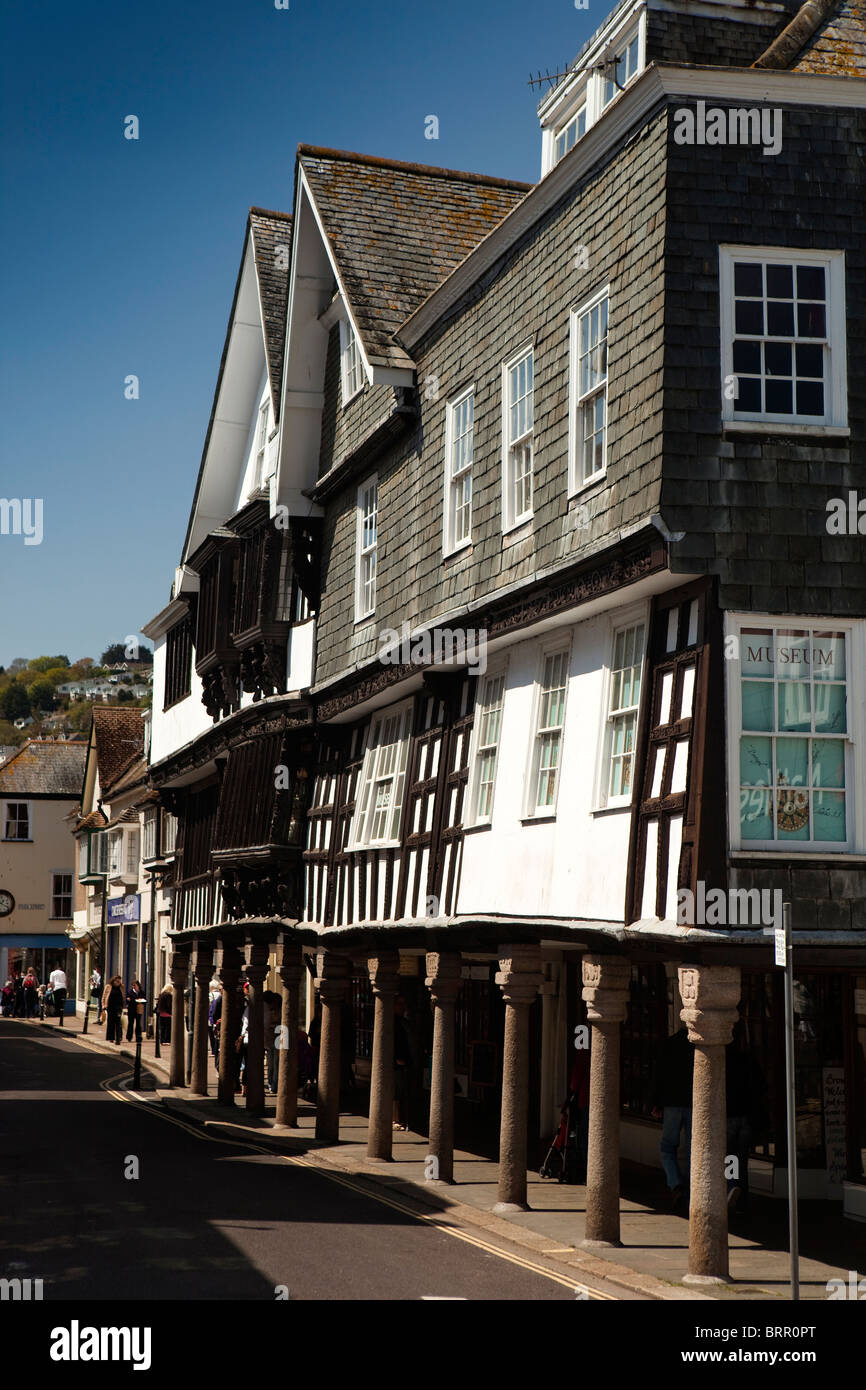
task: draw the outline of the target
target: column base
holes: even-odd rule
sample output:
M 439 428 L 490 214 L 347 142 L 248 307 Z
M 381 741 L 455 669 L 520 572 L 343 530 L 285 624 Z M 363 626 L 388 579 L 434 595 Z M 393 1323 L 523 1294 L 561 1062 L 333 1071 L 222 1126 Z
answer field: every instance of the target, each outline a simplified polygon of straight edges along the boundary
M 720 1285 L 732 1283 L 730 1276 L 693 1274 L 687 1273 L 682 1280 L 684 1284 L 697 1286 L 706 1285 Z
M 505 1215 L 530 1211 L 530 1206 L 526 1203 L 498 1202 L 491 1209 L 493 1214 Z
M 455 1185 L 453 1179 L 432 1178 L 424 1180 L 424 1185 L 432 1187 L 449 1187 Z M 493 1210 L 497 1209 L 495 1206 Z
M 367 1162 L 379 1164 L 393 1164 L 393 1156 L 368 1155 L 365 1156 Z
M 594 1239 L 585 1239 L 581 1241 L 581 1248 L 591 1249 L 623 1248 L 623 1242 L 618 1239 L 614 1240 Z

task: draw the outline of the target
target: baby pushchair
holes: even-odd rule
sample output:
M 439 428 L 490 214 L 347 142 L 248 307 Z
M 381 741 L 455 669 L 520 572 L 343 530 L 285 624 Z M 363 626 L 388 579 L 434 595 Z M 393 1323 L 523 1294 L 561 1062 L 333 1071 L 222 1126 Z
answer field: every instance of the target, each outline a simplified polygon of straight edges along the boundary
M 561 1183 L 577 1184 L 586 1180 L 580 1148 L 579 1121 L 579 1112 L 572 1094 L 563 1110 L 559 1129 L 552 1142 L 538 1174 L 542 1179 L 555 1178 Z

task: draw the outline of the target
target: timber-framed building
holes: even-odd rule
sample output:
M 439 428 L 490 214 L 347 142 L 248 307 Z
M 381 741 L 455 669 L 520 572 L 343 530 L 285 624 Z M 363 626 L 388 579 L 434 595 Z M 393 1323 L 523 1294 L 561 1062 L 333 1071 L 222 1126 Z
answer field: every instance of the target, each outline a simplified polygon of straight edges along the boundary
M 156 643 L 151 778 L 178 822 L 173 925 L 178 1010 L 191 956 L 205 985 L 217 958 L 231 1016 L 240 971 L 251 981 L 250 1049 L 262 1048 L 261 988 L 276 950 L 284 987 L 284 1022 L 294 1038 L 301 976 L 322 1002 L 317 1134 L 339 1137 L 340 1017 L 348 1000 L 370 1086 L 370 1156 L 391 1155 L 392 997 L 405 996 L 418 1059 L 413 1126 L 427 1131 L 441 1181 L 450 1180 L 454 1139 L 496 1125 L 503 1206 L 526 1202 L 526 1163 L 557 1122 L 579 1024 L 591 1029 L 587 1239 L 618 1240 L 619 1158 L 658 1162 L 651 1079 L 658 1048 L 683 1018 L 696 1051 L 693 1166 L 706 1175 L 692 1208 L 692 1275 L 725 1277 L 724 1052 L 738 1018 L 769 1085 L 769 1120 L 751 1150 L 752 1185 L 770 1194 L 784 1190 L 781 994 L 766 903 L 791 902 L 797 982 L 800 1190 L 866 1216 L 866 481 L 864 451 L 866 37 L 860 5 L 623 0 L 541 104 L 542 176 L 534 185 L 300 145 L 291 215 L 252 210 L 188 532 L 168 605 L 144 630 Z M 195 1013 L 194 1086 L 204 1083 L 206 988 Z M 281 1073 L 278 1119 L 295 1122 L 291 1053 Z M 231 1100 L 230 1056 L 221 1058 L 221 1098 Z M 265 1098 L 254 1081 L 246 1103 L 260 1110 Z

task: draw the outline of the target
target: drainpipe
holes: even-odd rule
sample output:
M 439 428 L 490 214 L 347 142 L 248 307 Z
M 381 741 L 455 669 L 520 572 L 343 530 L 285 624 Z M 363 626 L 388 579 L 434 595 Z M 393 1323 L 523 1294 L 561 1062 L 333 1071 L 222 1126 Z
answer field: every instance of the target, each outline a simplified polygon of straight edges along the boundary
M 806 0 L 795 16 L 752 65 L 756 69 L 788 69 L 815 33 L 830 17 L 839 5 L 839 0 Z

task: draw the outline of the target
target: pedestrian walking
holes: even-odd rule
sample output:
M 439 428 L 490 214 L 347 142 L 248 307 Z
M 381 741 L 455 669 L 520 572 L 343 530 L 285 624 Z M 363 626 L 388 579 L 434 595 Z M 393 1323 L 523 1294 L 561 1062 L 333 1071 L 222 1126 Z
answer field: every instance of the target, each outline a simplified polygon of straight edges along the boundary
M 665 1040 L 659 1051 L 653 1088 L 653 1118 L 663 1120 L 660 1150 L 672 1211 L 688 1205 L 692 1116 L 692 1089 L 694 1049 L 688 1038 L 688 1029 L 684 1025 Z M 684 1150 L 682 1164 L 678 1157 L 681 1140 L 684 1135 Z
M 15 1003 L 15 990 L 13 981 L 10 976 L 7 980 L 2 990 L 2 1017 L 9 1017 L 13 1015 Z
M 38 1016 L 39 1008 L 39 981 L 32 967 L 28 971 L 23 981 L 24 1004 L 25 1018 L 34 1018 Z
M 766 1127 L 768 1116 L 766 1088 L 763 1073 L 748 1046 L 745 1020 L 741 1017 L 733 1028 L 732 1040 L 726 1047 L 726 1135 L 727 1201 L 729 1213 L 737 1210 L 742 1214 L 747 1213 L 749 1194 L 749 1154 L 753 1144 Z
M 263 992 L 263 1005 L 268 1092 L 276 1095 L 278 1084 L 278 1075 L 281 1050 L 278 1046 L 278 1031 L 280 1027 L 282 1008 L 282 1001 L 280 995 L 270 989 Z
M 219 1037 L 222 1007 L 222 990 L 218 980 L 214 979 L 210 982 L 209 993 L 208 1020 L 208 1032 L 212 1057 L 218 1064 L 219 1050 Z
M 173 989 L 170 984 L 166 984 L 158 996 L 155 1007 L 159 1040 L 161 1044 L 169 1044 L 171 1040 L 172 1012 L 173 1004 Z
M 20 970 L 15 973 L 13 981 L 14 997 L 14 1017 L 25 1017 L 25 1011 L 24 980 Z
M 106 1039 L 119 1045 L 122 1039 L 122 1017 L 124 1005 L 124 996 L 121 977 L 117 974 L 108 982 L 103 993 L 102 1002 L 102 1007 L 106 1020 Z
M 405 1021 L 405 998 L 401 995 L 396 995 L 394 1002 L 394 1079 L 393 1128 L 405 1132 L 408 1128 L 409 1083 L 412 1055 L 409 1031 Z
M 91 973 L 89 984 L 89 991 L 92 1004 L 98 1023 L 102 1022 L 101 1002 L 102 984 L 102 978 L 100 970 L 95 967 Z
M 67 995 L 67 977 L 64 971 L 58 966 L 51 973 L 49 977 L 49 987 L 53 995 L 54 1010 L 60 1021 L 60 1026 L 63 1026 L 65 1006 L 65 1002 Z
M 139 1001 L 144 999 L 144 992 L 139 980 L 135 979 L 126 994 L 127 1021 L 126 1041 L 132 1041 L 134 1031 L 137 1038 L 141 1038 L 141 1014 L 138 1007 Z

